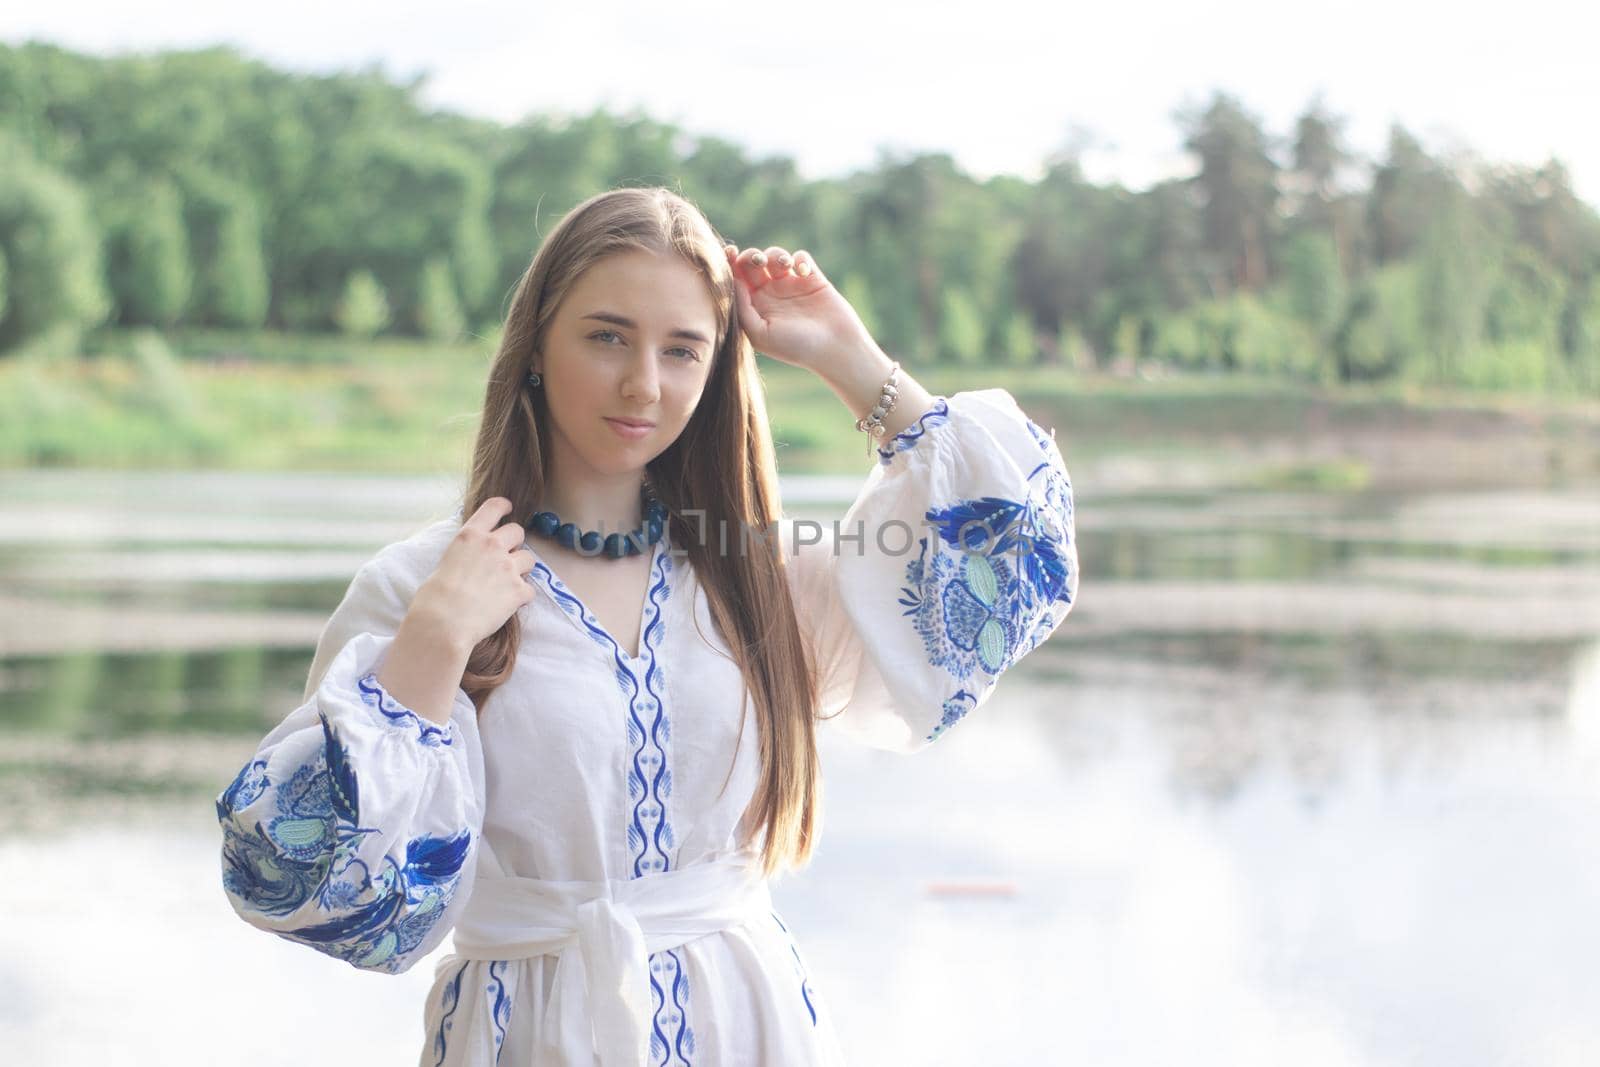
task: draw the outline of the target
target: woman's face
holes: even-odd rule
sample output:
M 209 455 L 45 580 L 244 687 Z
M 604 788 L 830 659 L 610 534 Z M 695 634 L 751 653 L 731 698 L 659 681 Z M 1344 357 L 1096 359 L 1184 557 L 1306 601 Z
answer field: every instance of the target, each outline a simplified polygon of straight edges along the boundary
M 716 314 L 707 284 L 697 270 L 678 257 L 631 250 L 606 257 L 587 270 L 570 289 L 549 327 L 543 351 L 532 364 L 541 375 L 551 423 L 552 470 L 559 478 L 617 474 L 640 469 L 671 445 L 692 416 L 707 382 L 716 343 Z M 608 418 L 651 423 L 642 433 L 621 432 Z

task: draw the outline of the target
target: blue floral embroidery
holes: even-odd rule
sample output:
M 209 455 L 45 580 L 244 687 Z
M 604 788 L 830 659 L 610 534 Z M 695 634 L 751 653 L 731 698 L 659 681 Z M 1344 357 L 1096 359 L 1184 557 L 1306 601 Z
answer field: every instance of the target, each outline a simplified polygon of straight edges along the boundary
M 395 700 L 378 681 L 375 672 L 369 672 L 358 680 L 357 687 L 363 703 L 367 706 L 375 709 L 392 724 L 399 727 L 414 726 L 418 731 L 417 741 L 424 746 L 433 747 L 453 744 L 451 730 L 425 720 L 409 708 Z
M 921 553 L 908 563 L 900 602 L 922 637 L 930 664 L 945 669 L 955 680 L 969 680 L 976 693 L 961 689 L 943 705 L 941 721 L 927 737 L 934 740 L 959 721 L 996 677 L 1047 637 L 1072 600 L 1071 485 L 1053 441 L 1034 425 L 1030 431 L 1046 455 L 1027 477 L 1041 484 L 1022 501 L 992 496 L 961 500 L 945 508 L 930 508 L 924 515 L 938 536 L 920 538 Z
M 418 946 L 447 907 L 457 887 L 472 838 L 470 829 L 451 836 L 422 835 L 408 840 L 403 865 L 387 854 L 376 878 L 358 854 L 365 837 L 380 831 L 359 826 L 359 782 L 345 747 L 326 715 L 319 714 L 325 743 L 312 762 L 296 768 L 273 796 L 275 815 L 246 832 L 240 829 L 236 814 L 272 787 L 263 760 L 252 761 L 217 799 L 217 812 L 223 831 L 223 886 L 234 899 L 266 916 L 288 917 L 310 902 L 334 917 L 326 921 L 280 932 L 287 939 L 303 943 L 360 968 L 398 972 L 406 955 Z
M 267 761 L 258 759 L 246 764 L 231 783 L 216 800 L 218 820 L 226 820 L 231 812 L 247 806 L 259 798 L 269 785 L 266 773 Z
M 895 455 L 913 448 L 929 428 L 947 424 L 949 420 L 947 397 L 940 396 L 935 399 L 934 405 L 911 425 L 891 439 L 887 447 L 878 447 L 877 452 L 880 465 L 886 466 L 891 463 Z
M 927 736 L 926 740 L 931 742 L 963 718 L 976 704 L 976 697 L 962 688 L 944 702 L 942 719 Z

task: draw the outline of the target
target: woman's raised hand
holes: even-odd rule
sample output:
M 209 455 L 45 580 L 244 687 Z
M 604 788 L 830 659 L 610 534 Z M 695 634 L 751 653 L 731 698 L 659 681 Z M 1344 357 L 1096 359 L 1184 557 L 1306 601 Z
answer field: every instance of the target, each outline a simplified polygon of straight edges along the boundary
M 759 351 L 784 363 L 815 369 L 821 360 L 849 351 L 854 346 L 874 347 L 870 334 L 853 307 L 822 273 L 809 253 L 803 250 L 791 254 L 780 246 L 740 250 L 731 244 L 723 247 L 734 275 L 740 325 L 753 346 Z
M 514 522 L 496 526 L 513 506 L 508 498 L 497 496 L 487 499 L 457 531 L 433 574 L 420 586 L 409 611 L 427 618 L 436 632 L 448 634 L 467 651 L 499 629 L 512 614 L 538 594 L 535 586 L 525 578 L 537 559 L 524 545 L 526 530 Z

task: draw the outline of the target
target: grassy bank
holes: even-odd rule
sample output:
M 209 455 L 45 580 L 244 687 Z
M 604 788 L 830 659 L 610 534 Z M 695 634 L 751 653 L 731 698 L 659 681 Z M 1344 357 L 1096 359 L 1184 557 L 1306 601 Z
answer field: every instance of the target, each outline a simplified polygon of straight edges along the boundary
M 107 332 L 85 350 L 0 359 L 0 466 L 149 467 L 455 473 L 466 466 L 493 347 L 491 338 L 452 345 L 261 334 Z M 1075 464 L 1133 456 L 1150 465 L 1210 458 L 1234 471 L 1233 480 L 1254 484 L 1354 487 L 1438 476 L 1443 483 L 1539 484 L 1548 480 L 1600 480 L 1600 403 L 1503 394 L 1447 393 L 1397 385 L 1329 389 L 1274 380 L 1208 376 L 1147 380 L 1081 375 L 1054 369 L 933 367 L 908 361 L 908 368 L 936 393 L 995 386 L 1009 389 L 1034 419 L 1057 430 L 1057 441 Z M 794 473 L 858 471 L 871 464 L 849 414 L 814 375 L 762 358 L 782 469 Z

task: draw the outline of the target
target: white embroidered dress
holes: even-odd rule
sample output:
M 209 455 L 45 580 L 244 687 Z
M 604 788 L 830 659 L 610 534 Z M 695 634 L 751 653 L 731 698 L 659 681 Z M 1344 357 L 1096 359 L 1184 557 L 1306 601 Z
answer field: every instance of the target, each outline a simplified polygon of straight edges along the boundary
M 522 640 L 512 676 L 489 697 L 480 717 L 460 689 L 447 728 L 418 716 L 385 693 L 375 678 L 416 589 L 432 574 L 461 521 L 461 511 L 381 550 L 359 570 L 319 639 L 302 704 L 268 734 L 215 804 L 223 832 L 222 885 L 245 922 L 368 970 L 403 972 L 457 929 L 453 953 L 440 958 L 424 1014 L 421 1065 L 803 1065 L 844 1063 L 828 1010 L 783 919 L 758 895 L 700 932 L 639 914 L 638 927 L 608 911 L 576 939 L 548 929 L 544 955 L 522 946 L 500 959 L 459 951 L 477 909 L 494 921 L 485 902 L 543 885 L 593 883 L 619 908 L 634 898 L 624 892 L 727 867 L 760 772 L 754 705 L 740 729 L 743 682 L 714 626 L 689 560 L 664 539 L 654 547 L 637 657 L 624 651 L 540 558 L 529 577 L 543 593 L 521 609 Z M 822 666 L 823 725 L 877 747 L 909 753 L 934 741 L 989 697 L 1000 674 L 1057 629 L 1075 600 L 1078 582 L 1072 487 L 1057 445 L 1001 388 L 942 396 L 914 425 L 886 443 L 840 526 L 785 522 L 782 543 L 801 630 Z

